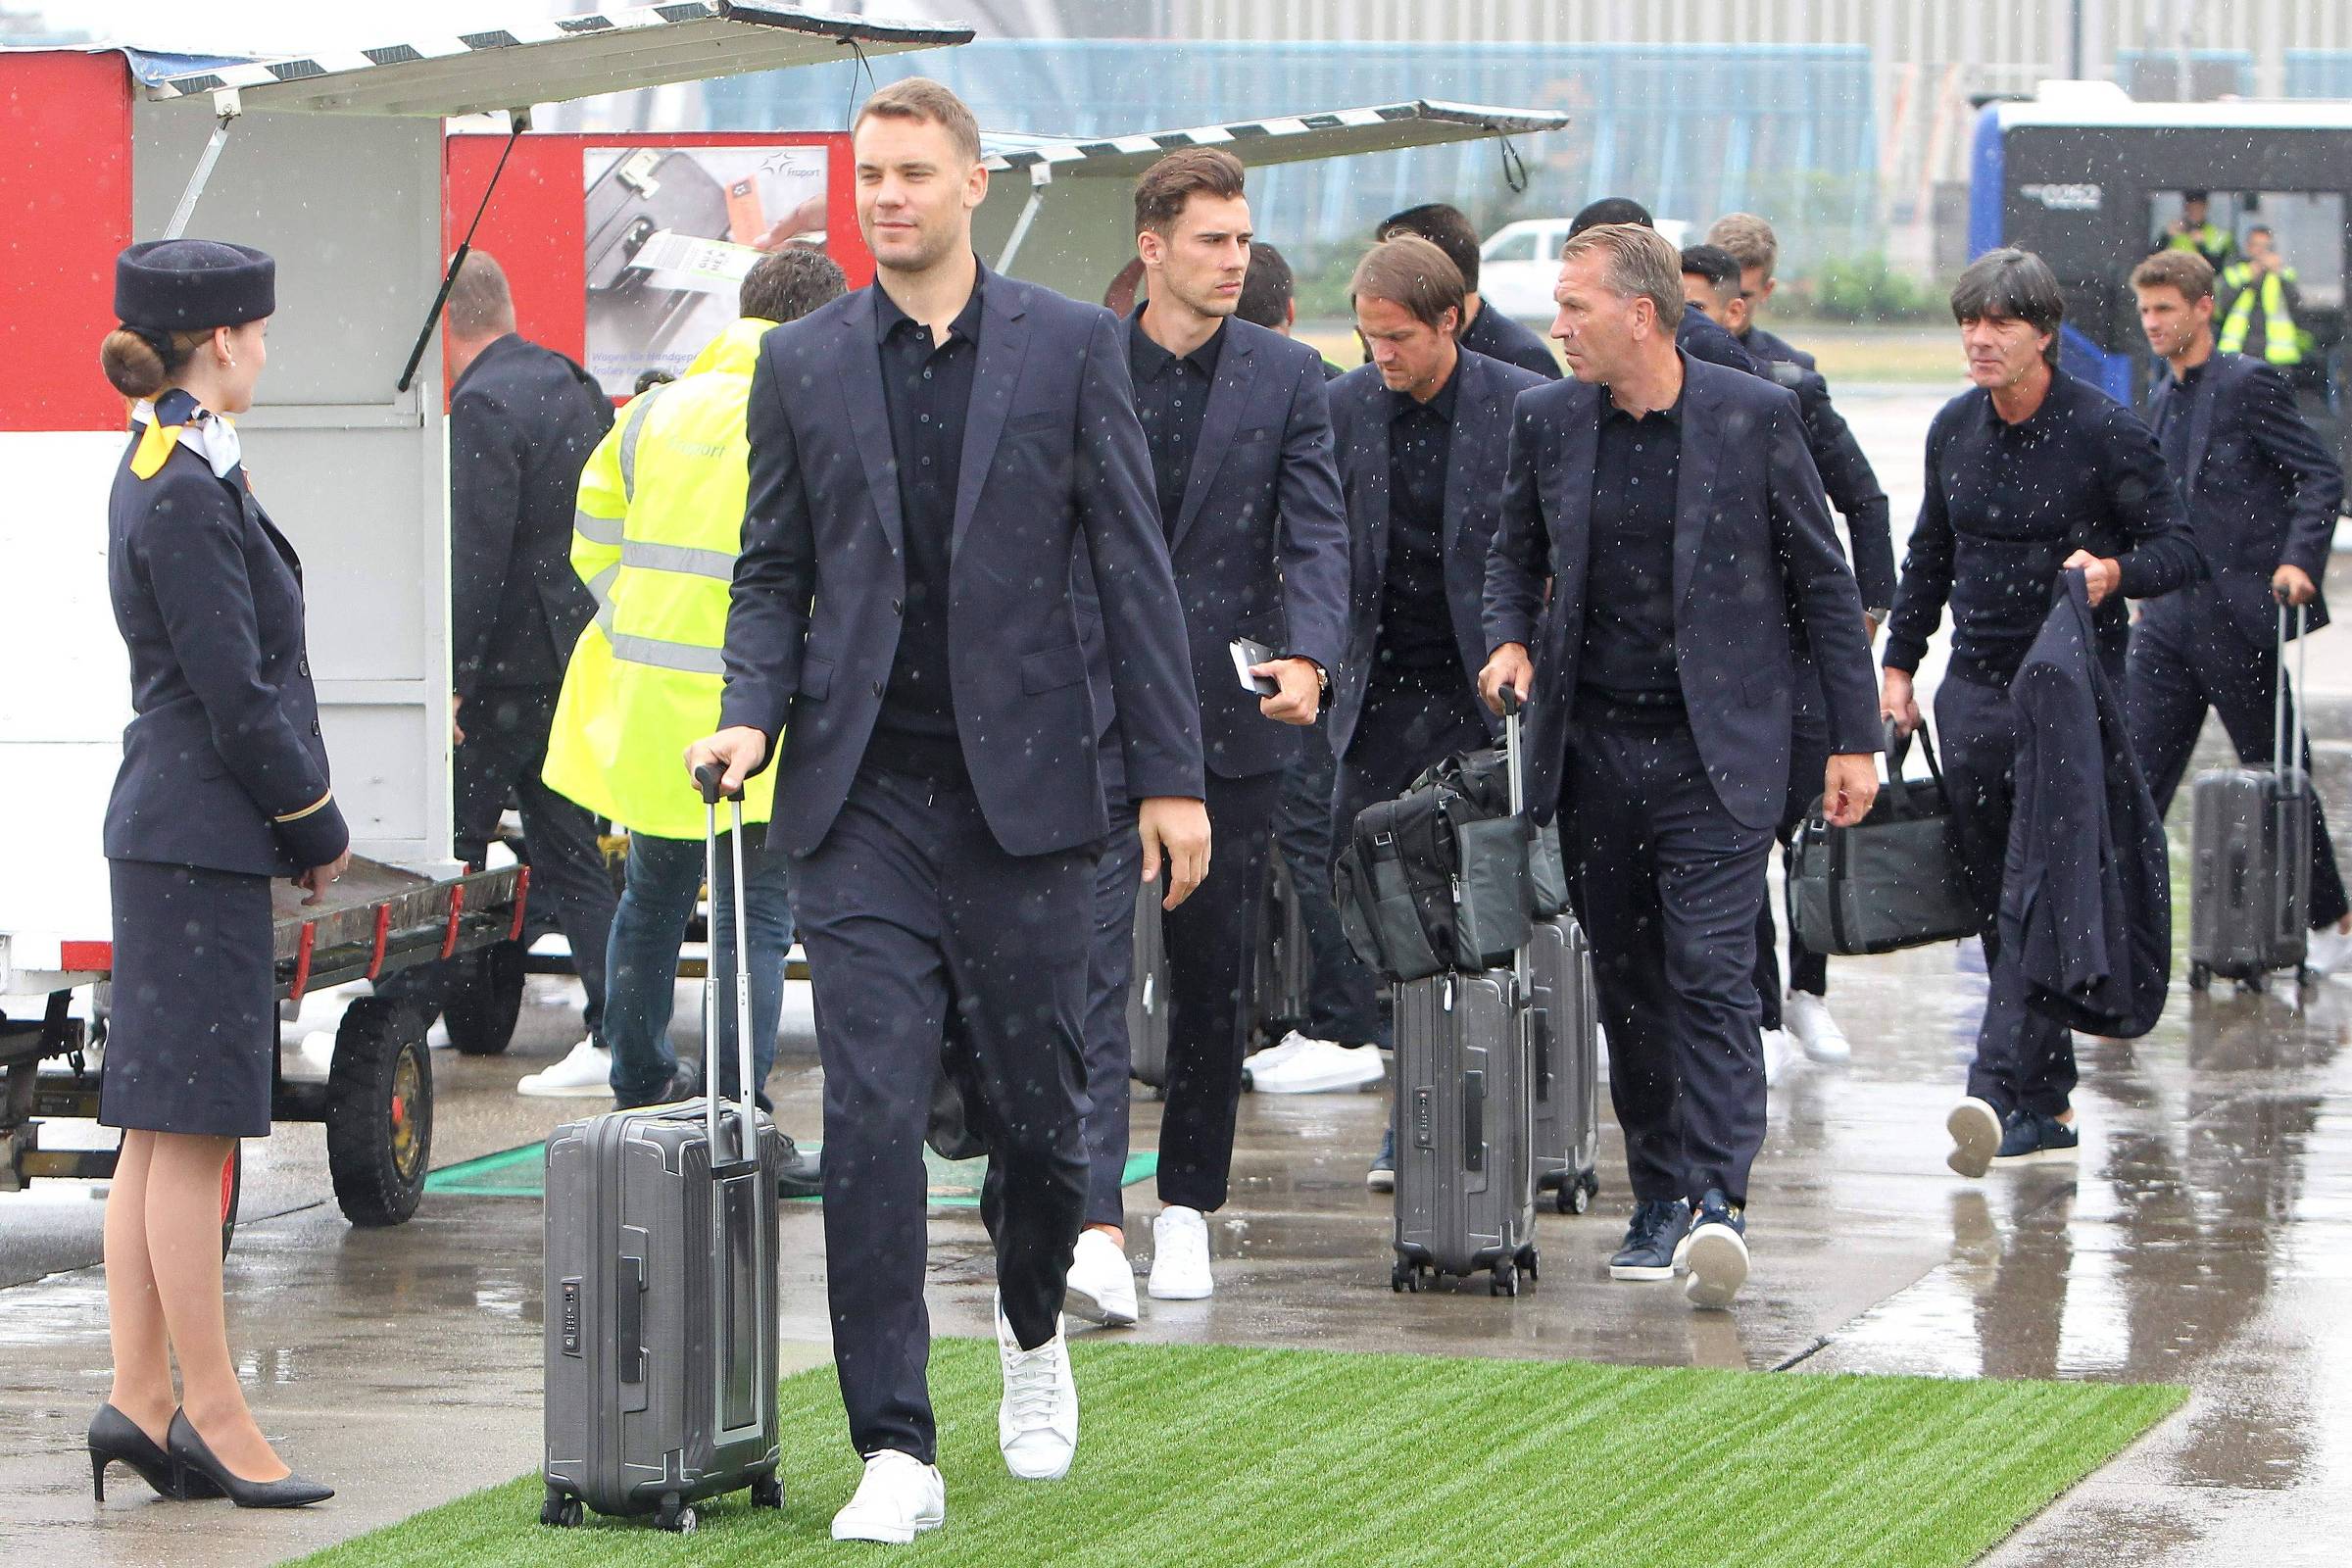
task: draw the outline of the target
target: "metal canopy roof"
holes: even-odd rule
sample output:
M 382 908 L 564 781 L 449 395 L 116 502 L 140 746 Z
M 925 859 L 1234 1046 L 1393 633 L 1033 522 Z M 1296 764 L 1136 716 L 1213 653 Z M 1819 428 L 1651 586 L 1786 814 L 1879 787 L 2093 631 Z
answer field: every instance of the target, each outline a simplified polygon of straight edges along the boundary
M 1169 151 L 1192 146 L 1220 146 L 1251 167 L 1432 146 L 1493 135 L 1528 134 L 1563 128 L 1570 116 L 1557 112 L 1416 100 L 1403 103 L 1094 140 L 987 133 L 990 170 L 1019 172 L 1047 165 L 1053 177 L 1133 177 Z
M 244 109 L 447 118 L 671 83 L 959 44 L 974 36 L 969 26 L 904 24 L 821 14 L 760 0 L 669 0 L 665 3 L 610 12 L 514 23 L 466 34 L 416 39 L 365 50 L 219 66 L 167 77 L 149 86 L 148 97 L 163 100 L 239 89 Z

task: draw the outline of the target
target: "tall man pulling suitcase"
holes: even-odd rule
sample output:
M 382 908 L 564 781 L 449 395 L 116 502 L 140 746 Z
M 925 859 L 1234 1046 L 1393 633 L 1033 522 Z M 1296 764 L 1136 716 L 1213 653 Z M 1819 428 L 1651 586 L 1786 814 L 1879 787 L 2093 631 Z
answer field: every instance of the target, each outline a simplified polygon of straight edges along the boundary
M 1060 1476 L 1074 1455 L 1078 1410 L 1058 1315 L 1085 1200 L 1082 1037 L 1094 858 L 1108 827 L 1095 750 L 1097 730 L 1073 599 L 1059 590 L 1082 536 L 1098 570 L 1128 788 L 1137 799 L 1145 876 L 1172 906 L 1200 883 L 1208 858 L 1198 700 L 1117 318 L 981 268 L 971 251 L 971 215 L 988 188 L 971 112 L 941 84 L 909 77 L 869 97 L 853 126 L 858 223 L 878 266 L 877 281 L 765 337 L 750 404 L 751 490 L 727 630 L 722 731 L 689 749 L 689 767 L 719 760 L 731 789 L 775 755 L 777 810 L 769 835 L 791 853 L 826 1083 L 824 1187 L 829 1291 L 840 1382 L 865 1479 L 832 1525 L 835 1538 L 905 1543 L 945 1520 L 926 1376 L 924 1133 L 943 1048 L 992 1154 L 982 1211 L 998 1250 L 1001 1450 L 1016 1477 Z

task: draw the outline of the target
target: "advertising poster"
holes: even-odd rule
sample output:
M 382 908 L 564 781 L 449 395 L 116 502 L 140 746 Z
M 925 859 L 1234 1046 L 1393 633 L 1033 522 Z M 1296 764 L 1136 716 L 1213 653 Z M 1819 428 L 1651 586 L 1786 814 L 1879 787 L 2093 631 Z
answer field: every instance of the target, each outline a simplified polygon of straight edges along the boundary
M 704 345 L 736 318 L 739 282 L 763 254 L 789 244 L 824 245 L 828 153 L 820 146 L 588 147 L 583 154 L 585 219 L 586 368 L 612 397 L 628 397 L 647 370 L 681 374 Z

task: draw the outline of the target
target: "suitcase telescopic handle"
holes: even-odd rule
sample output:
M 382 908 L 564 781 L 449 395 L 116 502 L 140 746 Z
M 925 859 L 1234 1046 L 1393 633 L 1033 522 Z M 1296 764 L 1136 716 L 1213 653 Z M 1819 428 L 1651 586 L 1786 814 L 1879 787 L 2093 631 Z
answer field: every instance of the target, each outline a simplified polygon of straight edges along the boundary
M 2297 663 L 2292 700 L 2294 750 L 2288 752 L 2290 701 L 2285 671 L 2285 646 L 2287 639 L 2287 603 L 2281 598 L 2278 603 L 2278 635 L 2275 719 L 2274 773 L 2283 792 L 2291 754 L 2294 767 L 2300 767 L 2305 742 L 2304 709 L 2308 648 L 2308 606 L 2295 606 L 2295 639 L 2297 646 Z
M 757 1161 L 759 1152 L 748 962 L 748 925 L 745 884 L 743 796 L 740 790 L 727 797 L 731 814 L 731 874 L 734 950 L 733 980 L 738 1068 L 738 1139 L 735 1161 L 722 1160 L 719 1125 L 719 1004 L 715 976 L 718 965 L 717 922 L 719 880 L 717 806 L 721 776 L 716 764 L 706 764 L 694 774 L 706 806 L 706 884 L 710 897 L 705 994 L 704 1093 L 711 1173 L 715 1179 L 735 1165 Z
M 1521 740 L 1523 705 L 1516 689 L 1506 683 L 1498 691 L 1498 703 L 1504 719 L 1505 760 L 1510 812 L 1533 843 L 1535 828 L 1527 818 Z M 1512 967 L 1516 992 L 1524 999 L 1530 992 L 1527 947 L 1523 944 L 1513 952 Z

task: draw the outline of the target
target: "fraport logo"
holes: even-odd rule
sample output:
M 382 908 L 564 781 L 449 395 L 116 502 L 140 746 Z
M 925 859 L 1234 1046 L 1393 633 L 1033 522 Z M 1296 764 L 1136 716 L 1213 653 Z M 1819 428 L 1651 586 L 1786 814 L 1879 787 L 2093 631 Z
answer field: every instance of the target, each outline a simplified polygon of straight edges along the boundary
M 2097 183 L 2039 183 L 2021 186 L 2021 193 L 2025 198 L 2038 203 L 2049 211 L 2091 212 L 2099 210 L 2102 204 L 2102 188 Z

